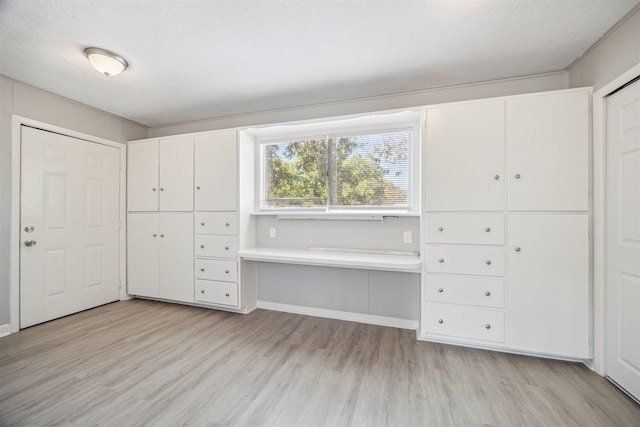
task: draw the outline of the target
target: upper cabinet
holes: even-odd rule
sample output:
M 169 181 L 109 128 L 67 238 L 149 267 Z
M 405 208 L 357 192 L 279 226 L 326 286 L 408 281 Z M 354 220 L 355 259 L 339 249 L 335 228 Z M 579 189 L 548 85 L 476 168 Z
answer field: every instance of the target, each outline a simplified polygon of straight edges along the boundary
M 507 101 L 507 118 L 508 211 L 588 211 L 589 157 L 589 91 L 579 90 L 519 97 Z
M 237 134 L 235 129 L 221 131 L 195 135 L 195 211 L 236 211 L 238 207 L 238 180 L 237 157 Z
M 193 211 L 193 171 L 194 145 L 192 136 L 150 140 L 130 143 L 128 147 L 128 211 Z
M 502 211 L 504 207 L 504 154 L 505 126 L 504 101 L 499 100 L 429 107 L 427 113 L 425 160 L 424 178 L 425 206 L 427 211 Z

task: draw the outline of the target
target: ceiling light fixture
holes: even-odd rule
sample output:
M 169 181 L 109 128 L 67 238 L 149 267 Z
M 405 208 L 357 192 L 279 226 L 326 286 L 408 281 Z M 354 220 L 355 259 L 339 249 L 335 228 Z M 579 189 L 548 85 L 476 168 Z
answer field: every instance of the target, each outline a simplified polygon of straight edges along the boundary
M 120 56 L 114 53 L 104 49 L 93 47 L 89 47 L 83 51 L 90 62 L 98 71 L 106 76 L 114 76 L 119 74 L 127 68 L 128 64 L 126 60 Z

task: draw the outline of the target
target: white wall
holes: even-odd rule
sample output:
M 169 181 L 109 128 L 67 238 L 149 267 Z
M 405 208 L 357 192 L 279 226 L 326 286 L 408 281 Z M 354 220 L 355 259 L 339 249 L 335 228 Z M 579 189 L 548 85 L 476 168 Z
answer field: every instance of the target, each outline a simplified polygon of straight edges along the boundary
M 638 6 L 602 39 L 568 69 L 569 87 L 576 87 L 593 86 L 594 92 L 640 62 L 640 6 Z
M 0 76 L 0 325 L 7 325 L 10 320 L 9 294 L 10 290 L 9 280 L 10 262 L 10 215 L 13 203 L 19 203 L 19 195 L 11 195 L 11 158 L 12 132 L 11 128 L 12 114 L 118 142 L 147 137 L 146 127 L 113 115 L 8 79 Z

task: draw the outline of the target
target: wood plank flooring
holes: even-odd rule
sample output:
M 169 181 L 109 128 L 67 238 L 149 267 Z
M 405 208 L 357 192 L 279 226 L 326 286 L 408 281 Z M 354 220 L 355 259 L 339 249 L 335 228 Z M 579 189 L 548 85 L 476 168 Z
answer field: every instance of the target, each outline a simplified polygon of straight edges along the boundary
M 412 331 L 261 310 L 245 315 L 143 300 L 132 300 L 107 305 L 21 331 L 0 339 L 0 426 L 76 425 L 135 426 L 209 425 L 214 426 L 456 426 L 460 425 L 511 426 L 640 426 L 640 407 L 608 382 L 581 365 L 417 341 Z

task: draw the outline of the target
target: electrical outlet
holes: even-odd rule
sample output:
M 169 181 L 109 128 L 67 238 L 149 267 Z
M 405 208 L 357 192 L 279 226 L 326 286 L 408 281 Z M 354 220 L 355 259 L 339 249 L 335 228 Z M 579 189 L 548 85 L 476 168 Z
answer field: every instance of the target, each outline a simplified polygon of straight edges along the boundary
M 269 230 L 269 237 L 272 238 L 276 238 L 276 228 L 274 227 L 270 227 Z
M 404 243 L 410 244 L 411 242 L 412 244 L 412 235 L 411 231 L 404 231 L 403 235 L 404 239 Z

